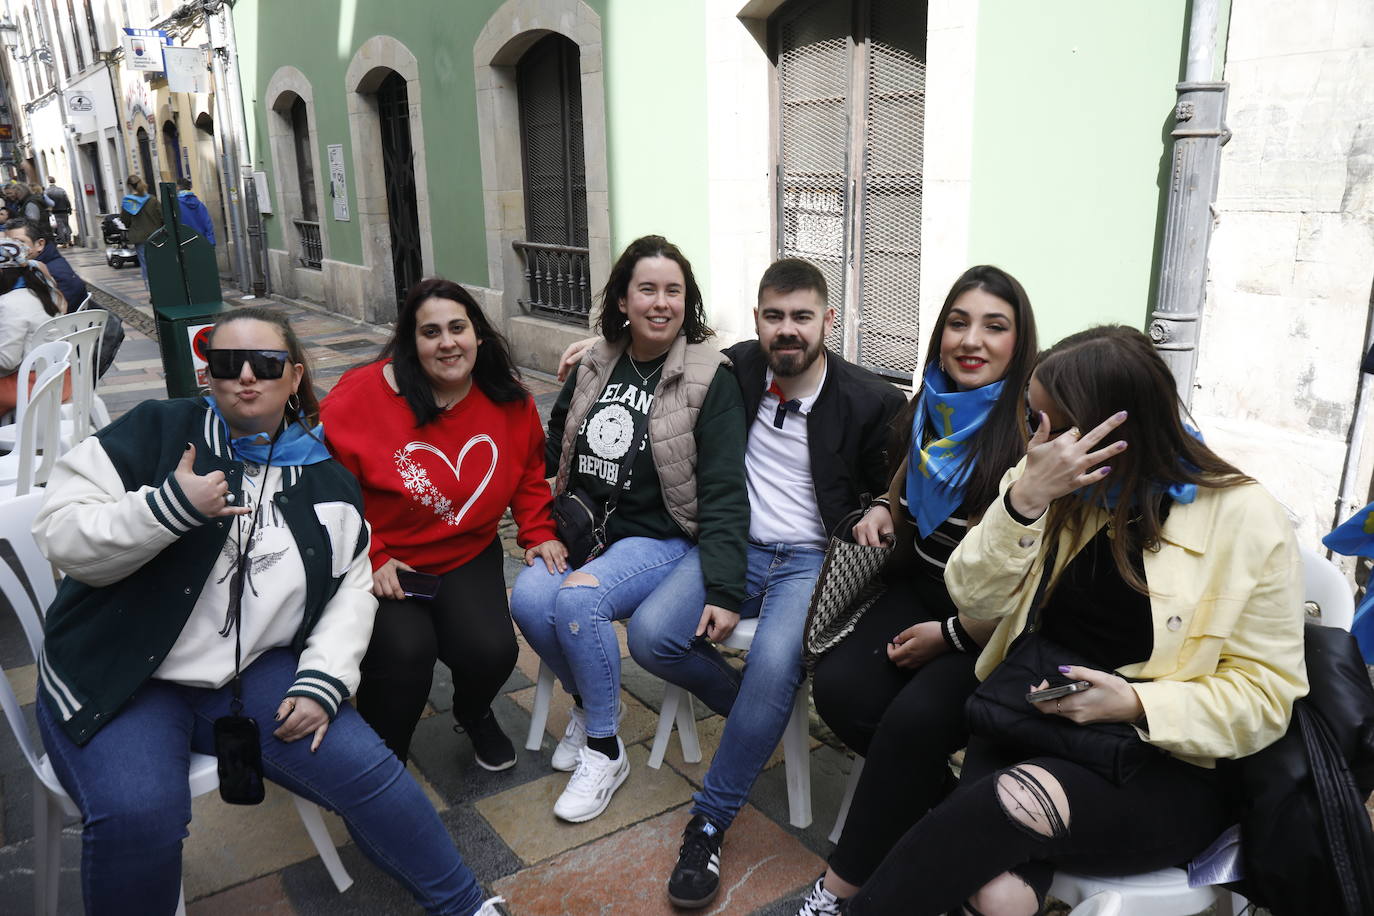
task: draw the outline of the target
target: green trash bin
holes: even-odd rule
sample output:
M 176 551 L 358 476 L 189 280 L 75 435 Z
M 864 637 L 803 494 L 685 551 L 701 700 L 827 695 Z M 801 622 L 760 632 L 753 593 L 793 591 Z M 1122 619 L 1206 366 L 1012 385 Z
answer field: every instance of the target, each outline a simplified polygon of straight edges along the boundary
M 209 383 L 205 354 L 210 329 L 219 314 L 228 308 L 223 302 L 213 247 L 195 231 L 181 223 L 174 183 L 160 184 L 163 225 L 150 236 L 144 247 L 151 297 L 156 319 L 168 397 L 192 397 Z

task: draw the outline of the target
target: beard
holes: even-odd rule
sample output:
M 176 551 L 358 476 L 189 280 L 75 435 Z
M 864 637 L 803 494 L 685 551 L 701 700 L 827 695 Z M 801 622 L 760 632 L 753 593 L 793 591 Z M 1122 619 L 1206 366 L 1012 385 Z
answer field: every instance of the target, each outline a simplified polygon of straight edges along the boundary
M 823 348 L 823 340 L 819 340 L 809 349 L 800 338 L 776 338 L 771 342 L 767 357 L 769 365 L 775 376 L 786 377 L 794 377 L 803 373 L 817 360 Z M 781 351 L 777 349 L 780 345 L 800 348 Z

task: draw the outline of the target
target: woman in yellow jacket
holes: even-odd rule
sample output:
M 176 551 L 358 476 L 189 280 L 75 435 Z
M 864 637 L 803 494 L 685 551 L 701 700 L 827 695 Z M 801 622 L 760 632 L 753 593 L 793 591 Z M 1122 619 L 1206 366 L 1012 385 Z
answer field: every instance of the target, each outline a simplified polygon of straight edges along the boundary
M 1294 701 L 1306 694 L 1300 569 L 1290 524 L 1280 506 L 1261 487 L 1209 450 L 1181 424 L 1175 380 L 1144 334 L 1126 327 L 1102 327 L 1071 335 L 1043 355 L 1030 381 L 1028 417 L 1035 429 L 1026 458 L 1005 476 L 999 498 L 956 549 L 946 569 L 946 584 L 957 606 L 974 618 L 1000 620 L 976 667 L 979 678 L 988 677 L 1026 625 L 1048 563 L 1051 567 L 1038 612 L 1039 631 L 1047 640 L 1097 664 L 1061 667 L 1058 674 L 1091 685 L 1081 692 L 1033 704 L 1041 714 L 1080 723 L 1132 723 L 1141 740 L 1161 750 L 1129 779 L 1117 783 L 1078 762 L 1016 746 L 1001 735 L 971 738 L 960 788 L 907 833 L 848 907 L 849 916 L 889 912 L 1029 916 L 1039 911 L 1056 866 L 1106 874 L 1136 873 L 1182 863 L 1202 851 L 1230 822 L 1215 774 L 1215 759 L 1248 756 L 1276 740 L 1287 729 Z

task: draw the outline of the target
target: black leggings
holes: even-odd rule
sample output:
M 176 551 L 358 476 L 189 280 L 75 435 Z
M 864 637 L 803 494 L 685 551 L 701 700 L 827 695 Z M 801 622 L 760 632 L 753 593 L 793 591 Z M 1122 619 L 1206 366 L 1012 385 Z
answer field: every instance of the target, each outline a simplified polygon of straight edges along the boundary
M 1014 872 L 1043 900 L 1056 866 L 1091 874 L 1133 874 L 1181 864 L 1202 851 L 1228 826 L 1227 811 L 1215 773 L 1161 755 L 1120 787 L 1080 765 L 1056 758 L 1025 758 L 975 738 L 970 743 L 962 782 L 953 794 L 910 829 L 848 905 L 850 915 L 901 913 L 934 916 L 955 910 L 989 881 L 1005 872 Z M 1050 802 L 1054 780 L 1062 787 L 1067 804 L 1061 807 Z
M 968 742 L 963 705 L 978 684 L 974 672 L 975 655 L 948 653 L 913 671 L 896 667 L 887 659 L 885 646 L 892 637 L 917 621 L 945 618 L 954 612 L 947 595 L 937 582 L 911 579 L 894 584 L 861 619 L 854 632 L 821 660 L 814 673 L 813 691 L 818 712 L 841 739 L 866 759 L 843 832 L 827 863 L 844 881 L 861 886 L 907 830 L 952 790 L 955 782 L 946 758 Z
M 408 599 L 400 601 L 380 598 L 371 641 L 361 665 L 362 679 L 356 705 L 360 713 L 403 763 L 407 760 L 410 741 L 429 695 L 436 658 L 451 670 L 454 689 L 453 712 L 459 724 L 480 721 L 515 666 L 518 651 L 505 590 L 502 547 L 498 538 L 468 563 L 444 574 L 434 600 Z

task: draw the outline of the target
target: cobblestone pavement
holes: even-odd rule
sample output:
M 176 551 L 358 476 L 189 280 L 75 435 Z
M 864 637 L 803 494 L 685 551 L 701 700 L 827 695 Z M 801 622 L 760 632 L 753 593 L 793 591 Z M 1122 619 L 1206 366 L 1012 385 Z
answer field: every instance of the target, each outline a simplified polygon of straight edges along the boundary
M 557 822 L 550 809 L 569 777 L 549 769 L 549 756 L 567 721 L 567 696 L 557 691 L 538 753 L 523 750 L 539 660 L 521 640 L 518 664 L 492 708 L 520 749 L 516 768 L 492 774 L 475 765 L 469 743 L 452 729 L 450 676 L 445 665 L 436 666 L 431 701 L 413 742 L 411 769 L 431 797 L 468 863 L 489 893 L 503 894 L 517 915 L 602 913 L 633 914 L 671 913 L 664 888 L 687 816 L 691 793 L 699 787 L 724 722 L 697 705 L 703 763 L 686 764 L 675 737 L 660 770 L 646 765 L 658 718 L 663 685 L 628 658 L 621 629 L 626 717 L 622 734 L 632 763 L 631 777 L 602 816 L 580 826 Z M 284 793 L 270 787 L 265 804 L 247 808 L 225 805 L 213 794 L 195 800 L 183 868 L 189 914 L 325 914 L 341 916 L 419 912 L 405 891 L 363 857 L 335 817 L 325 815 L 355 885 L 342 895 L 335 890 Z M 780 749 L 758 783 L 724 848 L 724 881 L 718 904 L 705 913 L 792 915 L 805 888 L 820 873 L 849 765 L 843 753 L 813 737 L 811 759 L 814 822 L 805 831 L 789 827 L 786 785 Z M 166 397 L 151 313 L 137 268 L 109 269 L 99 251 L 71 248 L 66 254 L 100 303 L 125 318 L 127 338 L 113 365 L 98 391 L 116 418 L 145 399 Z M 6 732 L 0 746 L 0 914 L 28 913 L 32 896 L 32 783 L 17 747 Z M 324 393 L 347 368 L 375 357 L 390 329 L 361 324 L 309 306 L 268 299 L 253 302 L 286 311 L 311 354 L 317 387 Z M 0 659 L 31 719 L 35 670 L 14 617 L 0 615 Z M 60 913 L 81 913 L 79 824 L 72 822 L 63 830 Z M 526 376 L 546 416 L 558 386 L 545 377 Z M 522 566 L 506 525 L 508 583 Z M 239 293 L 225 289 L 226 302 L 237 304 Z M 813 718 L 813 736 L 825 735 Z

